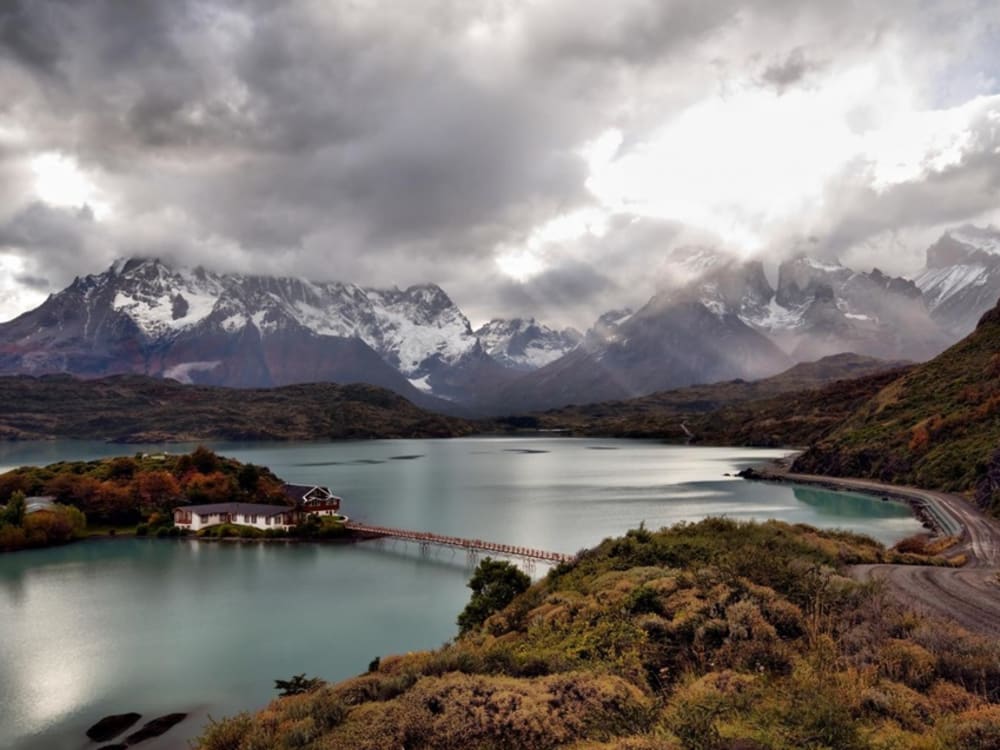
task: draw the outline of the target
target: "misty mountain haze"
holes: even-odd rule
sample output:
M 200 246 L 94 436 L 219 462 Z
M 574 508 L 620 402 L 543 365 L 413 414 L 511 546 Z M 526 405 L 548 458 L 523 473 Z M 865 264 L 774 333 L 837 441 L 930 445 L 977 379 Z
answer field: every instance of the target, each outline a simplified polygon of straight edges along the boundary
M 926 361 L 949 345 L 1000 296 L 1000 231 L 965 227 L 948 232 L 927 250 L 927 267 L 915 281 L 799 256 L 781 263 L 773 287 L 760 260 L 743 260 L 703 247 L 676 248 L 666 257 L 673 274 L 661 291 L 637 310 L 612 310 L 601 315 L 584 335 L 572 329 L 559 331 L 533 319 L 494 319 L 476 330 L 444 290 L 432 283 L 401 289 L 364 288 L 350 283 L 222 273 L 200 268 L 171 267 L 159 260 L 123 259 L 101 274 L 82 277 L 32 311 L 0 326 L 0 372 L 14 374 L 65 372 L 87 377 L 119 373 L 138 373 L 209 385 L 257 387 L 321 381 L 364 382 L 389 388 L 421 404 L 441 408 L 445 400 L 466 411 L 513 412 L 632 397 L 681 386 L 739 378 L 750 380 L 775 374 L 793 364 L 845 352 L 896 360 Z

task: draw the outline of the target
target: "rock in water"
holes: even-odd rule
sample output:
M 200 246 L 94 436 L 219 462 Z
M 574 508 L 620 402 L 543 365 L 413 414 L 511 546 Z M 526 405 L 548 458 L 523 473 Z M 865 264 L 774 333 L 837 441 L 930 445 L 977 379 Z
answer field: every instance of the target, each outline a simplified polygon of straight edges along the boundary
M 148 722 L 138 731 L 125 738 L 128 745 L 136 744 L 145 740 L 160 736 L 187 717 L 187 713 L 172 713 L 152 720 Z
M 127 713 L 107 716 L 103 718 L 86 731 L 87 737 L 96 742 L 106 742 L 114 738 L 133 725 L 141 718 L 142 714 L 131 712 Z

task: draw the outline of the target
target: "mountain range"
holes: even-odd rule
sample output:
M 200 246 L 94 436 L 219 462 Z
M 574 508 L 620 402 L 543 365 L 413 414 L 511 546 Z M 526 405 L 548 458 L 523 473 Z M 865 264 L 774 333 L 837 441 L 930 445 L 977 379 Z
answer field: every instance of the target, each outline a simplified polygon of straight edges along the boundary
M 797 256 L 780 264 L 773 287 L 762 263 L 702 248 L 676 248 L 667 260 L 672 275 L 643 307 L 605 312 L 587 332 L 554 329 L 534 319 L 495 319 L 476 329 L 443 289 L 433 284 L 387 289 L 367 288 L 339 281 L 323 282 L 172 267 L 156 259 L 122 259 L 103 273 L 81 277 L 36 308 L 0 326 L 0 374 L 68 373 L 88 378 L 128 373 L 175 379 L 183 383 L 249 388 L 312 382 L 364 382 L 390 389 L 426 408 L 455 413 L 509 413 L 628 398 L 699 383 L 768 377 L 796 363 L 844 352 L 895 360 L 926 361 L 968 332 L 1000 295 L 1000 230 L 966 226 L 947 232 L 928 249 L 926 268 L 912 280 Z

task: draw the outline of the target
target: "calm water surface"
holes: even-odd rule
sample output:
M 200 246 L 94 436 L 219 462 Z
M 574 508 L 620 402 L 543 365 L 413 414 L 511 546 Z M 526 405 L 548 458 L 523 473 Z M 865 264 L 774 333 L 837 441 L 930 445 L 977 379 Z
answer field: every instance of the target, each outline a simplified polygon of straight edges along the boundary
M 464 553 L 435 549 L 425 556 L 413 545 L 386 542 L 351 545 L 218 544 L 168 540 L 104 540 L 0 556 L 0 748 L 93 748 L 82 732 L 102 715 L 136 710 L 148 718 L 174 711 L 189 711 L 193 717 L 160 739 L 142 744 L 150 750 L 182 747 L 208 717 L 259 707 L 273 697 L 272 680 L 303 672 L 336 680 L 364 671 L 374 655 L 436 647 L 455 634 L 454 618 L 467 600 L 468 567 Z M 675 447 L 646 442 L 608 440 L 473 438 L 447 441 L 378 441 L 322 444 L 215 444 L 217 452 L 269 467 L 287 481 L 327 484 L 345 499 L 344 512 L 359 520 L 572 552 L 645 522 L 649 529 L 715 514 L 738 518 L 772 518 L 861 531 L 888 543 L 920 530 L 906 506 L 851 494 L 748 482 L 723 476 L 784 452 L 763 450 Z M 59 442 L 0 445 L 0 472 L 12 466 L 122 454 L 126 449 L 101 443 Z M 129 446 L 126 452 L 156 450 L 157 446 Z

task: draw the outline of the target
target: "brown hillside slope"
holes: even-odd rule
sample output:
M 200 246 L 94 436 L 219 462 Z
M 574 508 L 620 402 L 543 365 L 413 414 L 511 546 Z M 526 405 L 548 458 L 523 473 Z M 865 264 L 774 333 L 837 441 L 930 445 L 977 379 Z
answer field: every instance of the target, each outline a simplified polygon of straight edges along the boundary
M 318 440 L 322 439 L 452 437 L 471 433 L 471 423 L 423 410 L 392 391 L 366 384 L 339 385 L 330 383 L 305 384 L 269 389 L 237 389 L 191 385 L 134 375 L 122 375 L 88 381 L 61 375 L 38 377 L 0 377 L 0 439 L 84 438 L 128 442 L 190 441 L 225 439 L 254 440 Z
M 795 472 L 864 477 L 955 492 L 974 493 L 979 506 L 995 514 L 1000 513 L 1000 332 L 1000 305 L 986 314 L 972 334 L 931 361 L 914 368 L 879 391 L 851 417 L 797 460 L 794 467 Z

